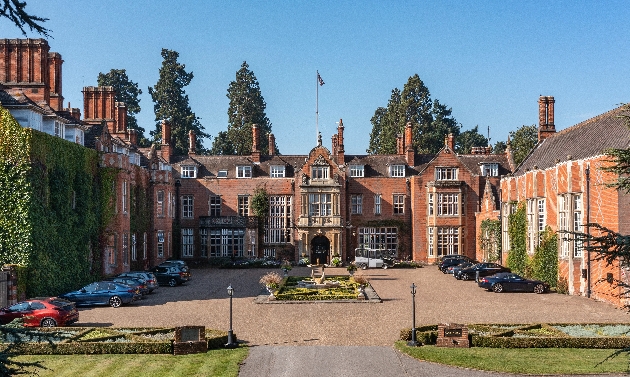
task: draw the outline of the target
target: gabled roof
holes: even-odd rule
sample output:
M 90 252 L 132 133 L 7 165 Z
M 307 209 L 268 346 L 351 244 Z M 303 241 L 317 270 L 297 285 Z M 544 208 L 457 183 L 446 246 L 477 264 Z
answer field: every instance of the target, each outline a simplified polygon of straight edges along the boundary
M 377 177 L 381 176 L 388 177 L 390 174 L 389 168 L 393 165 L 407 165 L 407 163 L 404 156 L 398 155 L 344 155 L 344 163 L 347 165 L 364 165 L 364 177 Z M 409 176 L 410 174 L 416 174 L 415 170 L 413 173 L 411 173 L 408 168 L 404 176 Z
M 622 106 L 556 133 L 540 142 L 529 155 L 514 172 L 515 176 L 524 174 L 531 169 L 547 169 L 563 161 L 584 159 L 603 155 L 605 150 L 610 148 L 623 149 L 630 147 L 630 129 L 625 124 L 625 120 L 619 116 L 623 114 L 630 115 L 630 111 Z

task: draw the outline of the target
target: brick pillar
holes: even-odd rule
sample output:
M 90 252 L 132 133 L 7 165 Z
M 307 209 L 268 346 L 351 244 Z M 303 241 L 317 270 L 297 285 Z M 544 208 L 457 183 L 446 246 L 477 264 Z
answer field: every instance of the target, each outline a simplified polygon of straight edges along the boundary
M 161 151 L 161 155 L 163 159 L 170 163 L 172 154 L 172 148 L 170 144 L 171 142 L 171 127 L 168 121 L 164 120 L 162 122 L 162 138 Z
M 344 128 L 342 119 L 340 119 L 338 127 L 337 140 L 337 151 L 336 155 L 337 159 L 337 163 L 340 165 L 344 164 L 345 155 L 344 138 Z
M 405 155 L 408 166 L 414 166 L 415 154 L 413 146 L 413 142 L 412 123 L 408 121 L 405 128 Z
M 268 137 L 268 143 L 269 151 L 269 155 L 272 156 L 276 154 L 275 149 L 275 137 L 271 132 Z
M 260 162 L 260 153 L 261 155 L 259 148 L 259 131 L 258 127 L 256 124 L 252 125 L 252 149 L 251 156 L 253 161 L 256 162 Z
M 193 130 L 189 130 L 189 149 L 188 153 L 191 154 L 195 154 L 196 148 L 196 135 Z

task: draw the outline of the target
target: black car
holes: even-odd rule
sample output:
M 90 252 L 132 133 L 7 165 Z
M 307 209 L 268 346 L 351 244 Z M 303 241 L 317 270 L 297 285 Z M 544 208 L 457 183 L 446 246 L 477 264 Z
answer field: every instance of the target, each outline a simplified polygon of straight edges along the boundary
M 481 277 L 493 275 L 497 273 L 504 272 L 510 272 L 512 271 L 508 268 L 500 265 L 496 263 L 486 262 L 482 263 L 479 263 L 467 268 L 460 270 L 457 275 L 455 275 L 456 278 L 462 280 L 471 280 L 476 279 L 477 276 Z
M 492 276 L 481 278 L 478 283 L 479 287 L 498 293 L 512 291 L 516 291 L 533 292 L 539 294 L 547 292 L 550 287 L 547 283 L 537 280 L 530 280 L 513 273 L 499 273 Z
M 454 255 L 456 256 L 451 256 L 443 258 L 438 265 L 438 269 L 444 273 L 448 273 L 447 268 L 448 270 L 448 267 L 454 266 L 467 261 L 473 261 L 468 257 L 464 255 Z
M 464 261 L 459 264 L 452 266 L 447 267 L 447 271 L 444 273 L 451 274 L 454 276 L 459 273 L 462 269 L 470 267 L 478 263 L 480 263 L 476 261 Z
M 173 287 L 184 283 L 190 280 L 191 275 L 189 269 L 184 267 L 176 265 L 161 265 L 154 267 L 150 271 L 157 277 L 158 284 L 163 285 L 167 285 Z

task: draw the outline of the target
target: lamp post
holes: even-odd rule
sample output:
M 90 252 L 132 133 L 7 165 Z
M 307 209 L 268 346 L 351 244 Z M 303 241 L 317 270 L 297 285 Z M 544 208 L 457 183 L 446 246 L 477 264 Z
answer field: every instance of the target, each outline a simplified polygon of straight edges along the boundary
M 229 299 L 230 304 L 229 307 L 230 308 L 229 315 L 229 326 L 227 344 L 225 344 L 225 348 L 235 348 L 239 345 L 233 341 L 232 317 L 232 308 L 233 288 L 230 284 L 227 288 Z
M 412 283 L 411 287 L 412 301 L 412 324 L 411 341 L 410 341 L 406 344 L 413 347 L 418 346 L 418 343 L 416 339 L 416 335 L 415 314 L 415 301 L 416 287 L 415 283 Z

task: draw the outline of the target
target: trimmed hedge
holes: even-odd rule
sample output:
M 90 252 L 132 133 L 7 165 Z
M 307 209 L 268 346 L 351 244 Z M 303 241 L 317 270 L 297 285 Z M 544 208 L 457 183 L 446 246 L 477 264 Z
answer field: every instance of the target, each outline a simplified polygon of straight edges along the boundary
M 470 333 L 469 338 L 471 347 L 508 348 L 582 348 L 617 349 L 630 348 L 630 336 L 610 337 L 573 337 L 559 330 L 553 326 L 564 326 L 573 324 L 532 324 L 528 325 L 484 324 L 477 325 L 473 324 L 468 326 Z M 425 345 L 436 345 L 437 333 L 437 325 L 416 327 L 416 340 Z M 405 328 L 400 331 L 400 340 L 405 341 L 411 340 L 411 328 Z M 480 335 L 474 331 L 489 331 L 489 335 Z M 578 324 L 583 326 L 594 325 L 616 325 L 614 324 Z M 498 331 L 492 333 L 493 329 Z

